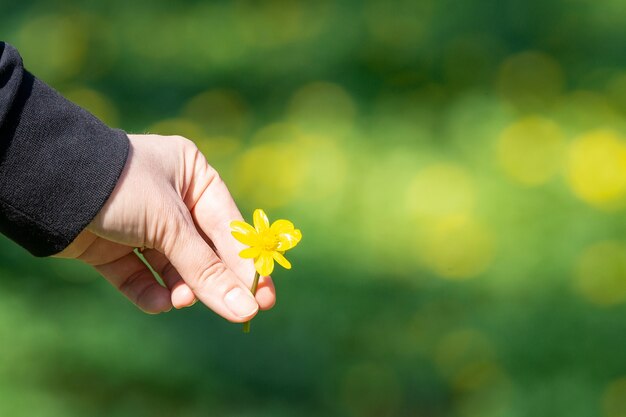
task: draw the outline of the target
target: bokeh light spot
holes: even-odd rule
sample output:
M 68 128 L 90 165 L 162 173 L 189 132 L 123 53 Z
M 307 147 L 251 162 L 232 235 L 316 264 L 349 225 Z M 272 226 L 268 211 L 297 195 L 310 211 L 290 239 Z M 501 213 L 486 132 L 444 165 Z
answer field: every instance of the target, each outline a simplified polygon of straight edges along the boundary
M 84 63 L 88 43 L 86 34 L 88 30 L 82 25 L 82 19 L 76 16 L 44 15 L 28 19 L 18 33 L 17 44 L 26 66 L 44 80 L 49 83 L 67 80 L 79 73 Z
M 431 17 L 435 11 L 435 2 L 431 0 L 420 1 L 401 0 L 393 2 L 379 1 L 373 1 L 367 2 L 364 13 L 366 28 L 372 38 L 385 47 L 397 50 L 414 50 L 422 45 L 429 36 L 432 28 Z
M 324 201 L 326 206 L 332 206 L 329 198 L 335 198 L 344 189 L 349 168 L 348 162 L 343 150 L 336 141 L 326 137 L 320 136 L 305 136 L 300 138 L 298 142 L 302 153 L 306 155 L 307 165 L 306 177 L 303 181 L 301 196 L 302 200 L 320 202 Z
M 422 262 L 440 277 L 452 279 L 465 279 L 474 277 L 485 271 L 492 261 L 494 254 L 494 236 L 488 227 L 482 223 L 466 215 L 452 215 L 440 219 L 424 226 L 425 235 L 422 242 L 415 247 Z
M 623 207 L 626 190 L 626 143 L 616 132 L 609 130 L 599 130 L 588 133 L 577 139 L 572 143 L 569 150 L 567 171 L 569 183 L 575 195 L 584 201 L 594 206 L 605 209 L 615 209 Z
M 119 122 L 119 113 L 114 103 L 103 94 L 97 91 L 87 88 L 77 88 L 63 91 L 63 95 L 69 100 L 89 111 L 109 126 L 116 126 Z
M 494 362 L 495 351 L 489 338 L 483 333 L 473 329 L 463 328 L 454 330 L 444 336 L 438 344 L 435 353 L 435 362 L 441 374 L 452 382 L 458 388 L 464 390 L 471 390 L 489 381 L 489 374 L 495 373 L 497 366 Z
M 535 109 L 543 107 L 558 97 L 562 90 L 564 83 L 564 75 L 558 62 L 550 56 L 542 52 L 528 51 L 508 57 L 501 65 L 497 79 L 498 92 L 506 99 L 524 109 Z
M 258 206 L 273 208 L 282 206 L 294 200 L 298 193 L 308 170 L 308 161 L 296 142 L 274 142 L 258 145 L 250 148 L 240 155 L 235 163 L 233 191 L 236 196 L 244 197 Z
M 293 1 L 269 0 L 264 2 L 244 1 L 235 2 L 236 27 L 243 41 L 255 47 L 275 47 L 310 38 L 318 34 L 324 26 L 325 21 L 323 18 L 325 10 L 323 2 L 303 2 Z M 312 7 L 319 10 L 310 10 Z
M 316 82 L 304 86 L 295 92 L 290 102 L 288 112 L 290 121 L 297 125 L 307 133 L 329 134 L 336 136 L 343 136 L 352 130 L 356 112 L 356 108 L 352 98 L 343 87 L 332 83 L 324 82 Z
M 603 412 L 605 417 L 626 417 L 626 377 L 622 377 L 611 382 L 606 389 L 602 398 L 602 404 Z
M 250 122 L 250 116 L 247 104 L 244 100 L 237 92 L 228 90 L 209 90 L 194 97 L 186 104 L 182 112 L 182 116 L 202 126 L 207 134 L 211 136 L 240 136 L 244 134 Z
M 438 346 L 436 356 L 436 362 L 442 371 L 447 375 L 457 370 L 463 365 L 469 362 L 479 359 L 491 359 L 495 353 L 491 343 L 486 335 L 479 330 L 463 328 L 457 329 L 445 335 L 441 340 Z
M 159 121 L 155 123 L 148 128 L 148 133 L 163 135 L 178 135 L 186 137 L 188 139 L 195 141 L 203 139 L 205 135 L 201 126 L 190 120 L 183 118 L 172 118 Z
M 467 163 L 477 166 L 485 166 L 492 163 L 493 154 L 490 150 L 502 131 L 514 120 L 514 109 L 495 97 L 481 92 L 473 91 L 460 96 L 447 108 L 443 125 L 446 137 Z
M 407 207 L 410 214 L 417 218 L 445 216 L 470 212 L 474 205 L 475 199 L 475 188 L 471 177 L 463 168 L 454 164 L 441 163 L 426 167 L 415 175 L 407 190 Z
M 455 406 L 461 416 L 475 417 L 494 416 L 499 416 L 510 407 L 510 397 L 511 385 L 508 377 L 496 360 L 496 351 L 489 337 L 483 332 L 470 328 L 461 328 L 452 331 L 442 337 L 435 350 L 434 360 L 440 373 L 449 383 L 454 391 Z
M 265 143 L 282 142 L 287 143 L 291 142 L 296 138 L 301 136 L 302 132 L 298 127 L 293 124 L 287 123 L 272 123 L 261 128 L 256 132 L 254 134 L 251 139 L 251 143 L 256 145 Z
M 491 385 L 481 390 L 464 395 L 457 396 L 456 401 L 455 408 L 459 417 L 492 417 L 513 416 L 517 415 L 517 410 L 513 409 L 512 405 L 515 404 L 511 399 L 514 398 L 512 386 L 507 380 L 502 380 L 496 385 Z
M 397 144 L 413 147 L 419 146 L 426 151 L 426 145 L 432 141 L 433 120 L 435 120 L 435 112 L 427 98 L 423 99 L 414 94 L 404 94 L 400 95 L 383 95 L 376 100 L 373 111 L 368 115 L 367 124 L 367 134 L 374 140 L 385 146 L 391 146 Z
M 491 360 L 476 360 L 468 363 L 463 366 L 457 371 L 452 379 L 451 383 L 455 390 L 462 392 L 469 392 L 478 390 L 486 386 L 497 384 L 502 378 L 502 372 L 498 364 Z
M 607 126 L 615 126 L 619 125 L 621 121 L 621 117 L 618 111 L 607 97 L 596 92 L 590 91 L 579 90 L 563 96 L 555 107 L 554 116 L 561 126 L 565 129 L 567 134 L 577 136 L 587 131 L 601 128 Z
M 564 136 L 559 126 L 551 120 L 536 116 L 531 116 L 518 121 L 507 127 L 500 136 L 497 145 L 497 155 L 498 161 L 503 170 L 513 179 L 522 184 L 529 186 L 535 186 L 547 182 L 560 168 L 563 154 Z
M 585 299 L 594 304 L 602 306 L 608 306 L 626 302 L 626 245 L 613 241 L 604 241 L 587 248 L 582 254 L 575 269 L 575 288 Z

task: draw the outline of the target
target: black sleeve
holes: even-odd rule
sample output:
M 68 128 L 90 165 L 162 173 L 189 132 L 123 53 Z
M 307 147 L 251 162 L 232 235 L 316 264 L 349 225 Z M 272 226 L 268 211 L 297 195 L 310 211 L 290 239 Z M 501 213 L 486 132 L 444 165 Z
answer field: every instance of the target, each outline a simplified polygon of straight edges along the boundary
M 63 98 L 60 94 L 25 70 L 18 52 L 8 44 L 0 41 L 0 232 L 37 256 L 46 256 L 61 252 L 88 225 L 102 207 L 113 190 L 125 164 L 129 147 L 128 138 L 123 131 L 110 129 L 88 112 Z

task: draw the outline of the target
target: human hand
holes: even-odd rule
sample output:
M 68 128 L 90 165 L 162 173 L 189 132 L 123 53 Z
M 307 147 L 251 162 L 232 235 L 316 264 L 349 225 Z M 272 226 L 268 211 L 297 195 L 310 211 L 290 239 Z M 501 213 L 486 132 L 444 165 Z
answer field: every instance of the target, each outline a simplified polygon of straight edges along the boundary
M 245 247 L 231 237 L 229 225 L 232 220 L 242 220 L 241 215 L 224 183 L 192 142 L 179 136 L 129 135 L 130 150 L 127 162 L 115 189 L 104 206 L 88 227 L 57 257 L 81 259 L 94 267 L 109 281 L 141 309 L 149 313 L 157 313 L 191 305 L 198 299 L 221 316 L 233 322 L 244 322 L 251 319 L 260 309 L 269 309 L 275 304 L 275 291 L 271 277 L 262 277 L 255 297 L 249 291 L 255 271 L 251 260 L 244 260 L 237 255 Z M 160 285 L 133 251 L 135 247 L 144 248 L 143 255 L 164 280 L 167 288 Z

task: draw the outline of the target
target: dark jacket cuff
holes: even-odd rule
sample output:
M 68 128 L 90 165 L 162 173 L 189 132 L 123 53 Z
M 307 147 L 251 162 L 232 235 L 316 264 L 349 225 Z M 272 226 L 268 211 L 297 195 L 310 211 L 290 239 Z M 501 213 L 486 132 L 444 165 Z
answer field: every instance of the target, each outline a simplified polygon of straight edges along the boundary
M 98 213 L 112 192 L 128 158 L 129 139 L 123 131 L 110 129 L 90 113 L 65 99 L 57 92 L 24 70 L 18 52 L 8 45 L 0 43 L 0 231 L 36 256 L 48 256 L 59 252 L 69 245 Z

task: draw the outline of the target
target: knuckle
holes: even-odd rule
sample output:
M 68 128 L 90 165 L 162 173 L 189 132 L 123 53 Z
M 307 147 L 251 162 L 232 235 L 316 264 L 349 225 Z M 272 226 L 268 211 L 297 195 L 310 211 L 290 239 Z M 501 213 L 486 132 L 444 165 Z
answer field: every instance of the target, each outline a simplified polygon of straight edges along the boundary
M 184 142 L 182 141 L 188 140 L 184 136 L 176 134 L 177 135 L 170 135 L 167 137 L 171 140 L 179 142 Z
M 192 151 L 197 149 L 197 147 L 195 143 L 191 140 L 185 137 L 181 136 L 175 136 L 176 140 L 180 146 L 184 149 Z

